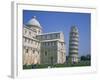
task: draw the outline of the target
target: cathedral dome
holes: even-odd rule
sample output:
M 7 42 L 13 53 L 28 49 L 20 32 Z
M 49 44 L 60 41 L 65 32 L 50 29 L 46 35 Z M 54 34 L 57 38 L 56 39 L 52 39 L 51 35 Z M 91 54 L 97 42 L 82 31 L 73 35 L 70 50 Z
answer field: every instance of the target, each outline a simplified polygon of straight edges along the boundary
M 42 28 L 41 27 L 41 26 L 39 22 L 36 18 L 35 15 L 33 18 L 28 21 L 27 26 L 34 26 Z

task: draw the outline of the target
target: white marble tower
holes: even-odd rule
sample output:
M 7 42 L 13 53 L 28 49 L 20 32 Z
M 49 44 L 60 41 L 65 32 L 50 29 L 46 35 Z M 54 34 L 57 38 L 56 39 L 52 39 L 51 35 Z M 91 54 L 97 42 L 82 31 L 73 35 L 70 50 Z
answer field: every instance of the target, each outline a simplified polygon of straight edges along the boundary
M 78 55 L 79 47 L 78 49 L 79 43 L 79 32 L 77 27 L 76 26 L 72 26 L 71 29 L 69 39 L 69 61 L 72 63 L 77 63 L 79 60 Z

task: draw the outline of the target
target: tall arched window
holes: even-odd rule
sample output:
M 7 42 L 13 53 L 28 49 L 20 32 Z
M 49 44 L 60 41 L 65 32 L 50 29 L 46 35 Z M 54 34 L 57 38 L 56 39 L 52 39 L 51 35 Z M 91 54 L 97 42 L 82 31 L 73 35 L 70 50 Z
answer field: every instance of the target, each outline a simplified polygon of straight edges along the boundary
M 45 51 L 45 56 L 47 56 L 47 51 Z
M 28 53 L 28 49 L 26 49 L 26 53 Z

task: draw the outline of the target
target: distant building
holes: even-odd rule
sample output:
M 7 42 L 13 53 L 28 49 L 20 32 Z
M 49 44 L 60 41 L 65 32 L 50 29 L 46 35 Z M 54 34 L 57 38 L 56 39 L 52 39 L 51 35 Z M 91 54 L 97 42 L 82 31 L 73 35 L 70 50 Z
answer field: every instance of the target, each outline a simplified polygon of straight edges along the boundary
M 44 33 L 42 32 L 42 28 L 39 22 L 40 21 L 37 21 L 36 17 L 33 17 L 31 20 L 30 19 L 26 25 L 24 25 L 23 30 L 23 65 L 39 64 L 62 64 L 66 62 L 66 52 L 65 45 L 64 36 L 63 32 L 56 32 Z
M 76 26 L 72 26 L 71 29 L 69 39 L 69 61 L 72 63 L 77 63 L 79 60 L 78 52 L 79 50 L 78 45 L 79 47 L 79 34 L 78 30 Z

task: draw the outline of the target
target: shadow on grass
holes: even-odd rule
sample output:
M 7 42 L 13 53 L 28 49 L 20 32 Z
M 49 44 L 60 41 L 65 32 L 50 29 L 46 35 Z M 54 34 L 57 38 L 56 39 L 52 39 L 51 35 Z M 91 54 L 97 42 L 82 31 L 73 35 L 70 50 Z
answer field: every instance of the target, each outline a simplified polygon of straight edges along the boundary
M 52 68 L 57 67 L 55 68 L 64 67 L 79 67 L 84 66 L 82 67 L 87 66 L 91 66 L 91 62 L 89 61 L 80 61 L 79 63 L 71 64 L 72 63 L 59 64 L 51 64 L 53 65 L 49 64 L 39 64 L 27 65 L 23 65 L 23 69 L 35 69 L 48 68 Z

